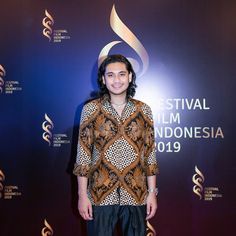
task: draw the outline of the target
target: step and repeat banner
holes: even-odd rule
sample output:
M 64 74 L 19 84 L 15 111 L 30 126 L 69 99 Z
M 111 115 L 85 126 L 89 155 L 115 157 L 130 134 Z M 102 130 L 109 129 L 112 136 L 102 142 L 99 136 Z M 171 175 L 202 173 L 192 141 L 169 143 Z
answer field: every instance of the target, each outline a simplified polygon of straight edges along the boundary
M 235 16 L 236 2 L 232 1 L 181 0 L 119 1 L 98 0 L 94 1 L 72 0 L 63 1 L 35 0 L 11 0 L 1 2 L 0 27 L 1 36 L 0 45 L 0 127 L 1 137 L 0 160 L 0 235 L 4 236 L 27 235 L 57 236 L 74 235 L 87 235 L 85 223 L 79 215 L 77 209 L 77 180 L 72 171 L 75 160 L 79 123 L 82 106 L 97 90 L 96 77 L 98 65 L 109 54 L 119 53 L 129 58 L 136 70 L 138 87 L 135 98 L 143 101 L 150 105 L 153 111 L 157 146 L 157 158 L 160 168 L 160 173 L 157 179 L 159 191 L 157 215 L 147 223 L 147 236 L 186 236 L 231 235 L 235 232 L 236 206 L 235 179 L 236 175 L 235 148 L 235 81 L 236 31 Z M 115 235 L 122 235 L 118 226 Z

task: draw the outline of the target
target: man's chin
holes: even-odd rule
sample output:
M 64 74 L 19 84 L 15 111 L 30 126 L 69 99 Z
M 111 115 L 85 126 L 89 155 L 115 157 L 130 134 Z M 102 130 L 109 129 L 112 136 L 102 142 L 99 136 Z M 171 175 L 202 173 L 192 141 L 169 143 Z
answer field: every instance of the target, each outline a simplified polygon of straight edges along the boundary
M 109 91 L 111 95 L 119 96 L 120 95 L 126 95 L 127 91 L 128 90 L 123 91 L 125 90 L 121 91 Z

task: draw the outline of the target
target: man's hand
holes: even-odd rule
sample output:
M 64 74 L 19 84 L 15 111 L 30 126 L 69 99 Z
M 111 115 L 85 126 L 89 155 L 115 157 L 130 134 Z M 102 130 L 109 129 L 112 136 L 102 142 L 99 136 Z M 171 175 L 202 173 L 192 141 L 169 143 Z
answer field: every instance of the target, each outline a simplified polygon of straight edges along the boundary
M 92 205 L 87 195 L 88 194 L 83 194 L 85 195 L 80 196 L 82 195 L 79 196 L 78 205 L 78 209 L 80 214 L 84 220 L 91 220 L 93 219 L 92 214 Z
M 152 218 L 155 214 L 157 209 L 157 199 L 156 194 L 152 192 L 153 193 L 149 193 L 147 197 L 147 215 L 146 220 L 148 220 Z

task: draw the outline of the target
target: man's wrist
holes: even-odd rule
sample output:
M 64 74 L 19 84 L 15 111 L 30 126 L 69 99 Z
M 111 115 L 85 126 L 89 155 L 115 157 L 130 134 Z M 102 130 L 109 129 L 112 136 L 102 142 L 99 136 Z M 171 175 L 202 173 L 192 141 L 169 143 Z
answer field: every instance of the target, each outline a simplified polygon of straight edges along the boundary
M 147 190 L 149 194 L 152 193 L 156 195 L 157 197 L 159 190 L 158 192 L 158 188 L 150 188 Z
M 79 197 L 83 197 L 87 196 L 87 192 L 79 192 L 78 195 Z

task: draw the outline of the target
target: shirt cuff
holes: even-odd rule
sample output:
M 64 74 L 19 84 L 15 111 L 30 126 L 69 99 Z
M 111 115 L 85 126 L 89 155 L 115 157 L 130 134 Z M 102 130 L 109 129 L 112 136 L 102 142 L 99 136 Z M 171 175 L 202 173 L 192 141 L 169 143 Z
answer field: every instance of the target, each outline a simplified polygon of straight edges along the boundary
M 79 176 L 83 177 L 87 177 L 89 176 L 90 166 L 88 165 L 83 165 L 75 164 L 73 172 L 73 174 Z
M 147 176 L 151 176 L 155 175 L 159 173 L 159 170 L 157 164 L 151 164 L 147 166 L 147 174 L 146 172 Z

